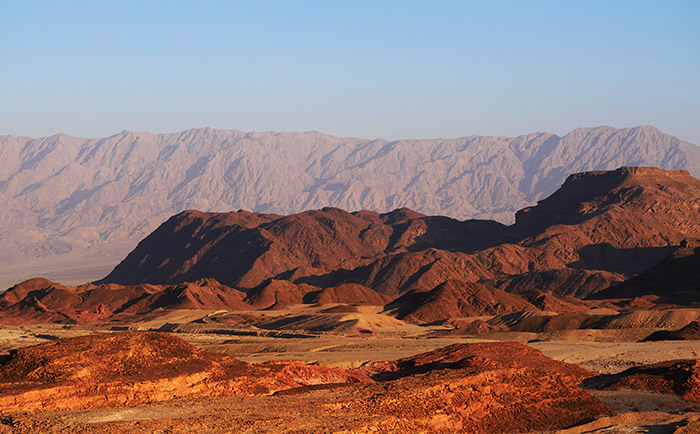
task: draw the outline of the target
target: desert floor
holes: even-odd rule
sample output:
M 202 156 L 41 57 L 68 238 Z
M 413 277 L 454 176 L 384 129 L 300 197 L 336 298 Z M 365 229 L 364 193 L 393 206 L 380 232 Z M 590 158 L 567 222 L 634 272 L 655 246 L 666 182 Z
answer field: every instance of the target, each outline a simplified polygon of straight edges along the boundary
M 549 333 L 501 333 L 479 337 L 461 336 L 433 337 L 440 327 L 429 328 L 388 326 L 386 330 L 371 334 L 349 332 L 262 334 L 254 335 L 245 331 L 225 332 L 212 328 L 177 332 L 178 336 L 204 350 L 225 353 L 247 362 L 293 359 L 330 366 L 357 367 L 369 361 L 398 359 L 459 342 L 515 340 L 526 343 L 552 358 L 579 365 L 595 373 L 614 373 L 636 365 L 678 359 L 697 359 L 700 352 L 700 341 L 686 341 L 636 342 L 652 329 L 600 330 L 583 330 Z M 16 416 L 11 419 L 0 418 L 0 432 L 93 432 L 97 433 L 136 432 L 174 433 L 269 432 L 314 432 L 319 420 L 325 420 L 326 432 L 352 432 L 353 421 L 344 419 L 328 423 L 334 412 L 323 407 L 323 390 L 300 395 L 276 397 L 272 400 L 261 397 L 242 397 L 177 400 L 138 407 L 46 412 Z M 689 403 L 675 396 L 642 392 L 622 391 L 592 391 L 594 395 L 613 409 L 617 414 L 559 432 L 570 434 L 599 433 L 674 433 L 679 434 L 700 433 L 700 405 Z M 0 355 L 6 354 L 12 349 L 62 338 L 105 331 L 116 327 L 100 325 L 38 325 L 10 326 L 0 327 Z M 211 312 L 182 311 L 148 322 L 129 324 L 129 329 L 150 329 L 166 326 L 173 328 L 199 318 L 206 318 Z

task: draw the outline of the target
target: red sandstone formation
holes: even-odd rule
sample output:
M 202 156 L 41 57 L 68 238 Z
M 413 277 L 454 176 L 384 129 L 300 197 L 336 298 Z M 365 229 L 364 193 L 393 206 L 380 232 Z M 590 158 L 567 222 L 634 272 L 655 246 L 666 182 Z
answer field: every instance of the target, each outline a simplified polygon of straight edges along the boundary
M 359 372 L 306 365 L 296 361 L 251 365 L 221 354 L 203 352 L 172 335 L 165 333 L 152 333 L 122 332 L 83 336 L 16 350 L 0 368 L 0 407 L 3 413 L 23 412 L 42 410 L 134 405 L 183 397 L 206 397 L 236 395 L 263 394 L 310 384 L 350 382 L 369 382 L 368 378 Z
M 65 286 L 43 279 L 32 279 L 14 286 L 0 295 L 0 308 L 3 312 L 0 322 L 9 323 L 33 323 L 52 322 L 56 323 L 97 322 L 120 318 L 152 314 L 163 309 L 248 310 L 252 308 L 243 301 L 244 293 L 221 284 L 213 279 L 201 279 L 195 282 L 175 285 L 152 285 L 146 284 L 129 286 L 114 284 L 87 284 L 76 287 Z
M 6 421 L 22 420 L 18 413 L 59 409 L 82 409 L 109 406 L 133 406 L 148 402 L 166 401 L 177 398 L 278 395 L 260 401 L 259 405 L 279 405 L 281 399 L 290 409 L 294 401 L 302 403 L 309 393 L 322 405 L 304 407 L 324 417 L 307 418 L 306 431 L 322 431 L 339 417 L 357 432 L 427 433 L 464 432 L 480 434 L 524 432 L 562 428 L 610 412 L 605 406 L 576 385 L 591 374 L 578 367 L 546 358 L 538 351 L 518 343 L 488 343 L 455 345 L 405 359 L 371 364 L 360 369 L 331 369 L 293 361 L 261 364 L 247 364 L 223 355 L 203 352 L 169 334 L 132 332 L 85 336 L 18 350 L 0 365 L 0 408 Z M 231 419 L 228 430 L 247 421 Z M 237 406 L 237 400 L 226 405 Z
M 586 387 L 601 389 L 628 389 L 641 390 L 658 393 L 674 393 L 691 402 L 700 402 L 700 360 L 678 360 L 646 365 L 630 368 L 618 374 L 610 375 L 603 375 L 589 379 L 584 382 Z
M 522 297 L 476 283 L 457 280 L 448 280 L 427 292 L 411 292 L 397 299 L 386 307 L 389 308 L 396 307 L 396 314 L 398 318 L 414 322 L 428 323 L 448 318 L 455 318 L 485 315 L 497 315 L 516 311 L 533 310 L 539 310 L 534 306 L 526 301 Z

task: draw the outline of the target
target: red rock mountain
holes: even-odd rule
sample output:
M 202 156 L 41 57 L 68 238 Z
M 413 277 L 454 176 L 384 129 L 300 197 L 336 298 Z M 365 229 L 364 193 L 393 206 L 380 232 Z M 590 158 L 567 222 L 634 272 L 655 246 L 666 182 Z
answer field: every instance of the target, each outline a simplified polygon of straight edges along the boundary
M 496 222 L 425 216 L 404 208 L 382 214 L 366 211 L 350 213 L 333 207 L 286 216 L 245 212 L 224 213 L 184 212 L 169 219 L 139 244 L 100 284 L 68 287 L 37 279 L 13 287 L 0 297 L 0 306 L 6 318 L 25 317 L 35 321 L 81 321 L 171 308 L 222 309 L 266 309 L 292 303 L 357 303 L 382 304 L 392 300 L 387 309 L 400 317 L 421 323 L 475 315 L 492 315 L 527 310 L 579 311 L 586 305 L 570 296 L 582 298 L 603 290 L 601 297 L 612 298 L 619 289 L 604 290 L 654 266 L 676 250 L 675 256 L 657 266 L 663 269 L 676 256 L 693 259 L 680 245 L 683 240 L 700 236 L 700 182 L 684 171 L 624 167 L 613 171 L 591 172 L 571 175 L 559 190 L 536 206 L 519 211 L 515 224 L 508 227 Z M 688 291 L 671 300 L 677 304 L 691 304 L 696 297 Z M 638 295 L 634 289 L 624 297 Z
M 563 136 L 539 132 L 516 137 L 486 137 L 474 136 L 451 139 L 397 140 L 342 138 L 317 133 L 244 132 L 235 130 L 193 129 L 171 134 L 156 134 L 125 131 L 109 137 L 90 139 L 58 135 L 40 138 L 0 136 L 0 261 L 0 289 L 41 273 L 54 280 L 75 284 L 102 277 L 142 239 L 170 216 L 188 209 L 215 211 L 243 209 L 269 213 L 288 214 L 328 206 L 350 210 L 369 209 L 382 212 L 405 206 L 425 214 L 444 215 L 459 219 L 476 218 L 512 222 L 514 212 L 554 192 L 569 173 L 616 168 L 623 165 L 642 165 L 687 171 L 700 177 L 700 149 L 647 125 L 633 128 L 579 128 Z
M 250 226 L 247 212 L 229 213 L 207 213 L 188 211 L 172 217 L 146 238 L 103 281 L 126 284 L 145 283 L 176 283 L 195 280 L 203 276 L 212 277 L 223 283 L 242 288 L 253 288 L 270 279 L 297 280 L 302 277 L 349 271 L 391 254 L 435 248 L 443 250 L 471 250 L 497 237 L 506 227 L 496 222 L 472 220 L 462 222 L 444 217 L 427 217 L 406 209 L 400 209 L 384 214 L 365 211 L 351 213 L 335 208 L 326 208 L 283 217 L 264 215 L 258 215 L 259 225 Z M 241 214 L 246 217 L 243 224 L 239 224 Z
M 700 233 L 700 182 L 683 171 L 623 167 L 615 171 L 582 173 L 570 176 L 560 190 L 537 205 L 518 212 L 515 225 L 507 227 L 494 222 L 469 220 L 461 222 L 443 217 L 427 217 L 404 209 L 381 215 L 365 211 L 352 213 L 330 208 L 282 217 L 259 215 L 259 225 L 238 224 L 239 213 L 228 214 L 185 212 L 170 219 L 140 243 L 134 251 L 106 277 L 105 281 L 125 284 L 146 283 L 170 284 L 210 277 L 237 288 L 253 288 L 273 278 L 322 287 L 334 286 L 340 283 L 358 283 L 393 298 L 409 291 L 429 291 L 450 279 L 484 283 L 514 292 L 525 292 L 532 288 L 559 295 L 585 296 L 647 269 L 675 250 L 682 240 Z
M 128 318 L 137 315 L 149 315 L 164 309 L 248 310 L 253 308 L 243 301 L 245 293 L 221 284 L 213 279 L 203 279 L 193 282 L 174 285 L 151 285 L 87 284 L 75 287 L 63 285 L 39 278 L 30 280 L 14 286 L 0 295 L 1 323 L 66 323 L 103 321 L 110 319 Z

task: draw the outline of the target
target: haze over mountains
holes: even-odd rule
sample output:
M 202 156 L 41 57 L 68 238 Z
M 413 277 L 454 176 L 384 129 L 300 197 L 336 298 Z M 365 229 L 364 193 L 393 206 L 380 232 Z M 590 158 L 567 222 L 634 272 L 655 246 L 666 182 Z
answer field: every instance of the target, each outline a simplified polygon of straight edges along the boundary
M 605 127 L 577 129 L 562 137 L 547 133 L 535 133 L 514 138 L 473 136 L 456 139 L 411 140 L 392 141 L 339 138 L 318 133 L 246 133 L 234 130 L 194 129 L 172 134 L 158 134 L 126 132 L 102 139 L 81 139 L 60 134 L 38 139 L 0 136 L 0 201 L 0 259 L 5 266 L 0 271 L 1 288 L 39 274 L 74 284 L 104 276 L 137 242 L 172 215 L 188 208 L 206 211 L 228 211 L 240 209 L 281 214 L 332 206 L 350 210 L 367 209 L 382 212 L 404 206 L 425 214 L 444 215 L 456 218 L 493 218 L 510 224 L 516 211 L 554 192 L 570 173 L 628 166 L 655 166 L 665 169 L 685 169 L 700 177 L 700 148 L 647 126 L 627 129 Z
M 442 216 L 425 216 L 405 208 L 382 214 L 370 211 L 349 212 L 332 207 L 284 216 L 243 211 L 226 213 L 186 211 L 169 218 L 146 238 L 100 282 L 70 287 L 39 278 L 25 281 L 0 294 L 2 323 L 121 321 L 183 308 L 216 311 L 280 310 L 289 305 L 315 305 L 319 303 L 350 303 L 349 311 L 333 312 L 342 316 L 360 305 L 384 306 L 382 311 L 400 320 L 422 323 L 444 322 L 482 315 L 574 313 L 605 305 L 611 309 L 697 306 L 699 293 L 695 252 L 690 246 L 700 235 L 700 182 L 686 171 L 669 171 L 648 167 L 623 167 L 613 171 L 594 171 L 570 175 L 560 189 L 534 206 L 518 211 L 514 225 L 482 220 L 461 221 Z M 287 327 L 298 319 L 313 329 L 329 325 L 308 325 L 311 316 L 303 315 L 282 323 L 262 321 L 255 326 L 264 328 Z M 685 285 L 659 286 L 657 276 L 676 275 Z M 601 324 L 598 313 L 578 316 L 574 321 Z M 541 327 L 531 318 L 527 327 Z

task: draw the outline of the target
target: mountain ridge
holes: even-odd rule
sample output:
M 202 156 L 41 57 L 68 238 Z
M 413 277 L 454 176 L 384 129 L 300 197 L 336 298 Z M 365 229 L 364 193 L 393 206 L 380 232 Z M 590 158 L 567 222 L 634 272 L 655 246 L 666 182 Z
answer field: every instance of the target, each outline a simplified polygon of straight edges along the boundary
M 248 132 L 207 128 L 164 134 L 123 131 L 106 138 L 84 139 L 61 134 L 38 139 L 0 136 L 0 198 L 6 206 L 0 211 L 0 257 L 8 268 L 0 271 L 0 282 L 6 285 L 34 275 L 64 270 L 77 263 L 84 267 L 96 267 L 95 258 L 102 258 L 101 270 L 81 279 L 60 277 L 62 281 L 78 283 L 101 276 L 142 238 L 168 217 L 186 209 L 216 210 L 247 209 L 260 212 L 285 214 L 330 206 L 351 210 L 366 209 L 382 212 L 406 206 L 424 214 L 445 215 L 455 218 L 493 218 L 510 223 L 515 212 L 554 191 L 569 173 L 631 165 L 653 165 L 668 169 L 685 169 L 700 177 L 700 149 L 649 126 L 621 129 L 603 127 L 576 129 L 562 137 L 549 133 L 534 133 L 511 138 L 495 136 L 469 136 L 453 139 L 399 140 L 340 138 L 316 132 Z
M 594 171 L 570 175 L 560 189 L 536 205 L 520 211 L 515 224 L 507 226 L 494 221 L 472 220 L 461 221 L 442 216 L 427 216 L 403 207 L 384 214 L 368 211 L 350 212 L 331 207 L 288 215 L 245 212 L 215 213 L 192 210 L 178 213 L 159 226 L 101 281 L 74 287 L 39 278 L 19 283 L 0 296 L 0 308 L 6 321 L 82 322 L 152 314 L 170 309 L 279 310 L 291 304 L 336 303 L 384 305 L 384 310 L 400 319 L 423 324 L 482 315 L 502 315 L 549 310 L 565 312 L 584 310 L 594 304 L 654 306 L 660 295 L 670 295 L 668 289 L 657 284 L 658 276 L 685 287 L 663 302 L 678 306 L 692 306 L 697 298 L 697 253 L 689 241 L 700 237 L 700 182 L 685 171 L 668 171 L 647 167 L 623 167 L 610 171 Z M 548 316 L 544 313 L 532 325 Z
M 612 171 L 593 171 L 570 176 L 561 188 L 535 206 L 519 211 L 515 225 L 506 226 L 494 221 L 468 220 L 460 221 L 447 217 L 427 216 L 404 208 L 381 214 L 365 211 L 351 213 L 337 208 L 325 208 L 285 216 L 258 214 L 251 220 L 248 212 L 212 213 L 188 211 L 173 216 L 149 235 L 101 282 L 125 284 L 177 284 L 204 278 L 213 278 L 227 285 L 248 291 L 267 284 L 271 279 L 328 288 L 344 283 L 358 284 L 393 298 L 409 292 L 431 291 L 450 278 L 523 293 L 536 289 L 559 296 L 583 297 L 645 270 L 662 260 L 686 240 L 700 235 L 700 182 L 685 171 L 666 171 L 655 168 L 623 167 Z M 449 290 L 440 293 L 439 298 L 451 297 Z

